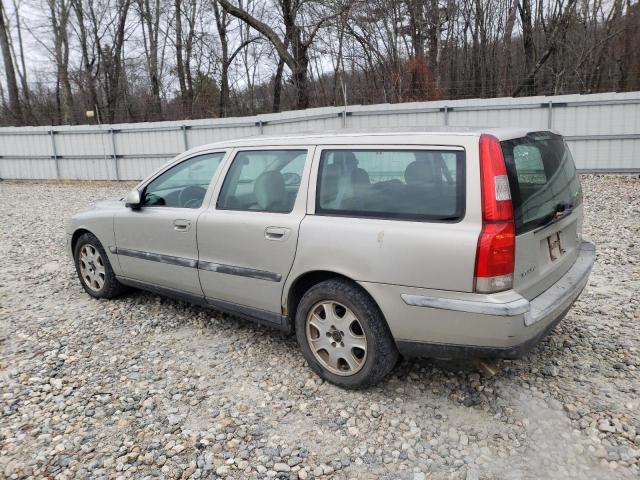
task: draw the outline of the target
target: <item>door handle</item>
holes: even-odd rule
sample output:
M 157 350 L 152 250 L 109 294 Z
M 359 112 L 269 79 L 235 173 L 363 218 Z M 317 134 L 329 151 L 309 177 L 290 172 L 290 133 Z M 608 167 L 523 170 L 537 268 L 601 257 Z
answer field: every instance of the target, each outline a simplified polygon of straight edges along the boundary
M 269 240 L 279 241 L 283 241 L 287 239 L 291 233 L 291 229 L 284 227 L 278 227 L 273 226 L 265 228 L 265 238 Z
M 191 221 L 187 220 L 179 219 L 175 220 L 174 219 L 173 226 L 174 230 L 182 232 L 185 232 L 189 230 L 191 226 Z

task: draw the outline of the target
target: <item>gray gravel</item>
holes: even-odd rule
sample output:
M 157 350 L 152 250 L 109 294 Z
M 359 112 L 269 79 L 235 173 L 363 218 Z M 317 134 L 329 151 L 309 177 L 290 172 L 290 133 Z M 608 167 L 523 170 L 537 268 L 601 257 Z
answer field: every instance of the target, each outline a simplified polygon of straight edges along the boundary
M 95 301 L 84 293 L 64 252 L 64 218 L 95 200 L 123 194 L 127 185 L 4 183 L 0 184 L 0 477 L 101 478 L 376 478 L 401 479 L 638 478 L 640 458 L 640 180 L 636 177 L 584 176 L 586 215 L 584 235 L 598 244 L 597 262 L 586 291 L 554 333 L 523 360 L 499 363 L 500 373 L 490 378 L 471 365 L 418 360 L 403 361 L 386 382 L 365 392 L 347 392 L 317 379 L 306 366 L 293 338 L 234 318 L 139 291 L 116 301 Z

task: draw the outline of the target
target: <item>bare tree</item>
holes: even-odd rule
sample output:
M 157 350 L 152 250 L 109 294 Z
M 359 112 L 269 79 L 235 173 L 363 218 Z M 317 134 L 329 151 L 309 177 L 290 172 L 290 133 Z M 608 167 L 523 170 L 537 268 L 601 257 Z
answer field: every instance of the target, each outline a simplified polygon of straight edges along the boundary
M 162 118 L 161 90 L 159 64 L 159 55 L 160 51 L 159 47 L 160 21 L 163 14 L 163 6 L 159 0 L 137 0 L 137 9 L 141 22 L 141 31 L 143 36 L 144 50 L 151 89 L 152 101 L 152 114 L 156 120 Z
M 71 0 L 71 5 L 75 15 L 75 23 L 76 35 L 78 38 L 81 56 L 81 63 L 79 77 L 79 86 L 82 91 L 86 92 L 85 108 L 89 110 L 99 109 L 100 105 L 96 80 L 98 73 L 99 60 L 91 48 L 90 43 L 90 36 L 88 32 L 87 21 L 85 14 L 84 0 Z M 100 110 L 96 113 L 100 115 Z
M 99 21 L 95 14 L 95 10 L 93 6 L 93 2 L 90 2 L 91 8 L 91 15 L 94 28 L 94 35 L 99 57 L 100 57 L 102 74 L 104 78 L 104 84 L 106 111 L 106 121 L 112 124 L 115 120 L 118 102 L 121 100 L 120 94 L 123 90 L 121 84 L 123 72 L 123 52 L 126 30 L 127 18 L 131 4 L 131 0 L 117 0 L 113 17 L 113 29 L 112 36 L 109 43 L 104 43 L 99 34 Z
M 74 118 L 74 113 L 73 96 L 69 74 L 69 46 L 68 27 L 71 6 L 67 0 L 48 0 L 49 8 L 49 15 L 53 37 L 54 48 L 53 53 L 57 71 L 56 94 L 56 101 L 58 112 L 60 122 L 67 124 L 72 122 Z
M 565 8 L 557 13 L 557 17 L 554 22 L 554 26 L 548 38 L 548 43 L 546 49 L 534 66 L 527 65 L 524 78 L 516 88 L 512 94 L 513 98 L 517 96 L 526 89 L 533 89 L 535 75 L 545 63 L 558 46 L 559 43 L 565 38 L 576 1 L 577 0 L 568 0 Z
M 212 1 L 216 24 L 221 46 L 221 50 L 220 67 L 221 71 L 220 78 L 220 98 L 218 108 L 218 116 L 223 117 L 228 116 L 229 97 L 230 93 L 229 84 L 229 70 L 233 61 L 239 53 L 251 43 L 258 38 L 252 37 L 242 40 L 238 46 L 230 52 L 228 31 L 230 26 L 230 20 L 226 10 L 220 8 L 217 0 Z
M 180 87 L 180 91 L 183 113 L 186 118 L 191 118 L 193 106 L 194 94 L 193 78 L 191 70 L 191 61 L 193 53 L 197 7 L 197 2 L 194 0 L 187 0 L 186 3 L 182 0 L 175 0 L 175 33 L 176 65 L 177 74 Z M 185 35 L 183 27 L 183 17 L 187 21 L 187 30 Z
M 22 124 L 22 111 L 17 81 L 10 47 L 9 40 L 4 3 L 0 0 L 0 48 L 2 53 L 9 98 L 9 107 L 11 115 L 18 124 Z
M 250 14 L 246 10 L 234 5 L 227 0 L 218 0 L 221 6 L 232 15 L 245 22 L 269 40 L 277 51 L 280 58 L 292 71 L 292 78 L 296 91 L 296 108 L 303 109 L 308 107 L 309 103 L 308 77 L 309 57 L 309 49 L 317 34 L 324 25 L 348 8 L 342 5 L 338 11 L 326 14 L 319 18 L 315 17 L 314 22 L 310 28 L 306 28 L 300 21 L 304 4 L 304 0 L 277 0 L 283 20 L 284 28 L 284 38 L 281 38 L 273 28 Z
M 48 123 L 75 123 L 83 121 L 81 110 L 97 108 L 103 122 L 241 115 L 325 105 L 414 101 L 450 98 L 640 90 L 640 3 L 636 0 L 323 0 L 51 0 L 1 0 L 0 44 L 5 68 L 0 88 L 3 108 L 0 112 L 1 124 Z M 47 54 L 50 62 L 30 61 L 31 48 Z

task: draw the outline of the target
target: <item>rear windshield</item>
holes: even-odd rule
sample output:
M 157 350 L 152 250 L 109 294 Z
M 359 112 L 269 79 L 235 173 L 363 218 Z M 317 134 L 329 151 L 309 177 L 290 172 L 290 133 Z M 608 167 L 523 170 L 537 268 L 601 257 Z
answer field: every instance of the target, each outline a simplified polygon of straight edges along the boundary
M 507 168 L 514 211 L 516 234 L 520 234 L 540 227 L 553 220 L 556 213 L 574 207 L 581 202 L 581 188 L 573 160 L 571 154 L 562 137 L 548 132 L 534 132 L 524 137 L 501 142 Z
M 393 219 L 439 221 L 457 221 L 462 217 L 464 206 L 464 151 L 368 149 L 329 149 L 322 152 L 318 179 L 316 212 L 322 214 Z

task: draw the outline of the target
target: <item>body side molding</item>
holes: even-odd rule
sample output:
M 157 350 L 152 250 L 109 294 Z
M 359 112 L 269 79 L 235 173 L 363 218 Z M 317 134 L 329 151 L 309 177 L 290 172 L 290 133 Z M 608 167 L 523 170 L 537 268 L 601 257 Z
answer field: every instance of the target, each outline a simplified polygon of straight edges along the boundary
M 249 277 L 267 281 L 278 282 L 282 279 L 282 274 L 232 265 L 227 265 L 187 258 L 129 249 L 120 247 L 108 247 L 111 253 L 137 258 L 145 260 L 203 270 L 232 275 Z

